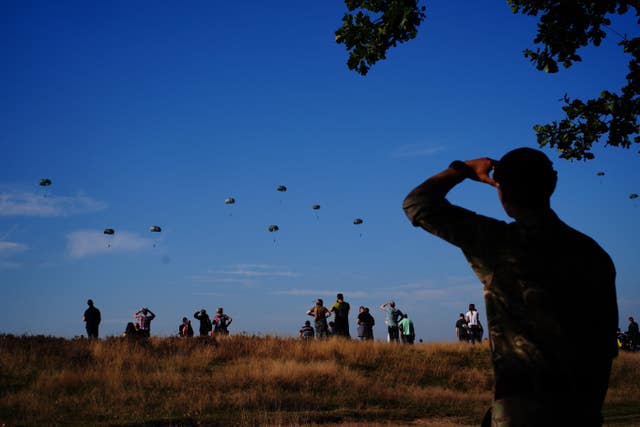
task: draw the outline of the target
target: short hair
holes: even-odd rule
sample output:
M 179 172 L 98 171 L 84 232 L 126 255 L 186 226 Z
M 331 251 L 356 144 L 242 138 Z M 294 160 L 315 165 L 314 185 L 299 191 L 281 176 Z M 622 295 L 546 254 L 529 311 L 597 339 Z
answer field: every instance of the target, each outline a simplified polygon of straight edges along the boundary
M 337 295 L 337 299 L 343 299 L 343 295 L 342 293 L 338 293 Z
M 305 326 L 310 326 L 310 321 L 308 320 L 305 321 Z
M 543 152 L 532 148 L 522 147 L 506 153 L 494 166 L 493 178 L 503 190 L 508 190 L 509 200 L 520 206 L 529 207 L 538 207 L 546 205 L 555 189 L 557 181 L 557 173 L 553 168 L 553 164 Z
M 94 301 L 93 303 L 92 299 L 89 299 L 87 302 L 87 303 L 89 306 L 93 306 L 94 305 Z

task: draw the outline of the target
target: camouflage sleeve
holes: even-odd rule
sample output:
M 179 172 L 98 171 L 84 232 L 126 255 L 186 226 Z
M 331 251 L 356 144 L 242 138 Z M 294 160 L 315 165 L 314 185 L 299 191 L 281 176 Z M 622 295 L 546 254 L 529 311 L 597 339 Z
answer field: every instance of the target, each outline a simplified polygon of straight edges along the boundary
M 466 257 L 490 265 L 496 256 L 496 250 L 500 245 L 500 241 L 505 238 L 507 223 L 481 215 L 467 209 L 453 205 L 445 199 L 433 200 L 426 198 L 408 196 L 404 201 L 403 208 L 408 218 L 414 226 L 422 228 L 428 232 L 462 249 Z

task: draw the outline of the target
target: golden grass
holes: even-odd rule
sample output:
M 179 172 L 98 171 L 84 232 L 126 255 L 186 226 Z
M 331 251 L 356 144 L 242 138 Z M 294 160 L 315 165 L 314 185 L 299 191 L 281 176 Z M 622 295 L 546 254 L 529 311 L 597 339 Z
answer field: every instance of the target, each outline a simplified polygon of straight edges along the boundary
M 345 426 L 426 425 L 439 426 L 478 425 L 491 400 L 492 375 L 487 344 L 473 346 L 457 343 L 438 343 L 407 346 L 376 342 L 361 342 L 336 339 L 306 342 L 286 338 L 237 336 L 222 337 L 216 340 L 204 339 L 153 338 L 141 342 L 118 338 L 102 340 L 67 340 L 50 337 L 20 337 L 0 335 L 0 425 L 158 425 L 175 426 L 216 425 L 235 426 L 340 425 Z M 605 413 L 610 425 L 633 425 L 640 420 L 640 354 L 624 353 L 615 361 Z

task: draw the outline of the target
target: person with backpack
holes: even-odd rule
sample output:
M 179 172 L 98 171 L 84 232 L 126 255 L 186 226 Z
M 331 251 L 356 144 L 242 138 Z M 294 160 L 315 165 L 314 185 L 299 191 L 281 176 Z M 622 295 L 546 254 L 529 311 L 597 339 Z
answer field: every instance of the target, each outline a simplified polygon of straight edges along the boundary
M 335 334 L 346 338 L 350 338 L 348 316 L 350 309 L 349 303 L 344 301 L 343 293 L 338 293 L 336 302 L 332 306 L 329 310 L 329 313 L 334 313 L 335 330 Z
M 223 312 L 223 308 L 219 307 L 215 316 L 213 320 L 213 333 L 216 334 L 229 335 L 228 327 L 233 320 L 232 318 Z
M 402 312 L 396 308 L 394 300 L 389 302 L 385 303 L 380 306 L 380 309 L 386 313 L 386 317 L 385 322 L 387 324 L 388 334 L 388 342 L 399 342 L 399 335 L 398 322 L 402 317 Z
M 194 318 L 199 320 L 200 324 L 199 329 L 199 335 L 207 337 L 212 330 L 212 322 L 210 318 L 205 309 L 202 309 L 194 313 Z

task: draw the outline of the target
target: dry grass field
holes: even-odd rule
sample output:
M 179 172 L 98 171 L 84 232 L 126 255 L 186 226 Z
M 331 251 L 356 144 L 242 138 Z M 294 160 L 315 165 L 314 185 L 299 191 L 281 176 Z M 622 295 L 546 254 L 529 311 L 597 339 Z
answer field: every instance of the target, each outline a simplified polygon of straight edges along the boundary
M 122 338 L 68 340 L 54 337 L 0 335 L 0 425 L 141 426 L 273 426 L 314 425 L 369 426 L 410 425 L 447 427 L 479 424 L 491 400 L 492 375 L 487 344 L 473 346 L 459 343 L 435 343 L 406 346 L 375 342 L 335 340 L 304 342 L 288 338 L 236 336 L 208 339 L 152 338 L 146 341 L 132 341 Z M 615 362 L 605 413 L 606 425 L 625 426 L 640 425 L 640 354 L 623 353 Z

